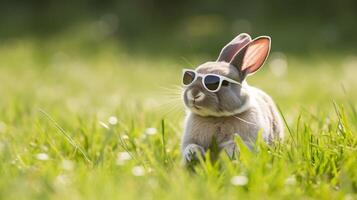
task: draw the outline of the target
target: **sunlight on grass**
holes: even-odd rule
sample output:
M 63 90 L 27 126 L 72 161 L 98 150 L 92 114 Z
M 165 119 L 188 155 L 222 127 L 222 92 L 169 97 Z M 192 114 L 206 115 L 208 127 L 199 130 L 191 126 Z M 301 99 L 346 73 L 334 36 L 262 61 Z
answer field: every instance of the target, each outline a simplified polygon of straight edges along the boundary
M 0 50 L 2 65 L 0 69 L 0 161 L 0 199 L 30 199 L 39 198 L 70 199 L 159 198 L 186 199 L 233 199 L 289 198 L 356 199 L 357 175 L 356 100 L 357 80 L 350 75 L 357 73 L 355 57 L 331 57 L 326 60 L 317 56 L 305 60 L 280 53 L 274 53 L 262 71 L 248 78 L 251 84 L 263 89 L 273 96 L 287 120 L 286 141 L 269 147 L 258 141 L 254 152 L 241 150 L 240 160 L 232 161 L 222 154 L 217 163 L 203 162 L 194 168 L 195 173 L 185 169 L 181 166 L 180 141 L 184 112 L 180 97 L 180 82 L 181 70 L 185 64 L 180 60 L 123 56 L 121 50 L 107 44 L 93 56 L 65 51 L 73 40 L 57 48 L 51 47 L 44 57 L 33 40 L 8 42 L 7 47 Z M 197 65 L 204 60 L 193 58 L 191 62 Z

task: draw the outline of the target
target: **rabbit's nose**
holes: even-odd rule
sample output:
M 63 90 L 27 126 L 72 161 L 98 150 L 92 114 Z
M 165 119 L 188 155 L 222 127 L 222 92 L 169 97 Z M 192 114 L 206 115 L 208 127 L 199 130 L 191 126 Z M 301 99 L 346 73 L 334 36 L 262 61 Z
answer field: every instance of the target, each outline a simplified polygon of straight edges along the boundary
M 187 95 L 189 100 L 193 101 L 197 101 L 195 102 L 203 100 L 204 96 L 204 93 L 196 89 L 191 89 L 193 90 L 188 91 Z

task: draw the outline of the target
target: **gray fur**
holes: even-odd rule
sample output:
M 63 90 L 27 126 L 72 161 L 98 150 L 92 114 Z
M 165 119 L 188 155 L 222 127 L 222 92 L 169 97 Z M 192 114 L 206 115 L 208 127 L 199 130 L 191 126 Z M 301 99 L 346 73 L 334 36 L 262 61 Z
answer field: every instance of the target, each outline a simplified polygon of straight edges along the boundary
M 184 133 L 182 140 L 182 151 L 185 163 L 191 161 L 195 153 L 199 152 L 203 154 L 209 149 L 214 137 L 218 144 L 219 150 L 225 150 L 228 155 L 232 157 L 236 147 L 233 141 L 234 135 L 239 135 L 246 145 L 251 149 L 256 140 L 259 131 L 262 131 L 263 138 L 266 143 L 270 143 L 275 139 L 282 139 L 284 135 L 284 130 L 282 121 L 273 101 L 267 94 L 259 89 L 249 86 L 245 80 L 245 74 L 243 77 L 239 67 L 224 61 L 217 61 L 215 62 L 208 62 L 201 65 L 195 70 L 202 74 L 213 73 L 228 77 L 242 83 L 242 85 L 232 84 L 232 83 L 227 86 L 222 86 L 220 90 L 214 93 L 205 90 L 202 84 L 201 78 L 199 78 L 192 84 L 184 89 L 183 96 L 183 100 L 187 110 L 187 115 L 185 120 Z

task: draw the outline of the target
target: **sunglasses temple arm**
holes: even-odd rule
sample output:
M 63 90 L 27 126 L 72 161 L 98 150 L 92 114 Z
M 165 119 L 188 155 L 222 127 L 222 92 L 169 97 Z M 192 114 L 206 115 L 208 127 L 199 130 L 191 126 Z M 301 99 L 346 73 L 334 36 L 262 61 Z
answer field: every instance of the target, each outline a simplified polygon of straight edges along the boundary
M 237 84 L 242 86 L 242 84 L 237 81 L 234 80 L 226 77 L 223 77 L 223 80 L 229 81 L 229 82 Z

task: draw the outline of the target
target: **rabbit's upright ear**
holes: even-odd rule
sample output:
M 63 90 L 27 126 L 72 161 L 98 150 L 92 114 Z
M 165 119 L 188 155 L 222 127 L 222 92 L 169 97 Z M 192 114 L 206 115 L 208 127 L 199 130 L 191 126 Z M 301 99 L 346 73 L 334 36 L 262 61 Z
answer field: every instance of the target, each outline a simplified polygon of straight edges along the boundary
M 230 63 L 231 64 L 237 67 L 238 69 L 241 73 L 243 79 L 249 74 L 251 74 L 255 72 L 263 65 L 269 54 L 271 45 L 271 41 L 270 37 L 266 36 L 262 36 L 255 39 L 242 48 L 233 58 Z
M 217 61 L 224 61 L 229 63 L 232 59 L 235 54 L 242 48 L 251 41 L 251 37 L 247 34 L 246 33 L 242 33 L 237 36 L 230 42 L 225 46 L 223 48 L 220 53 L 218 58 Z

